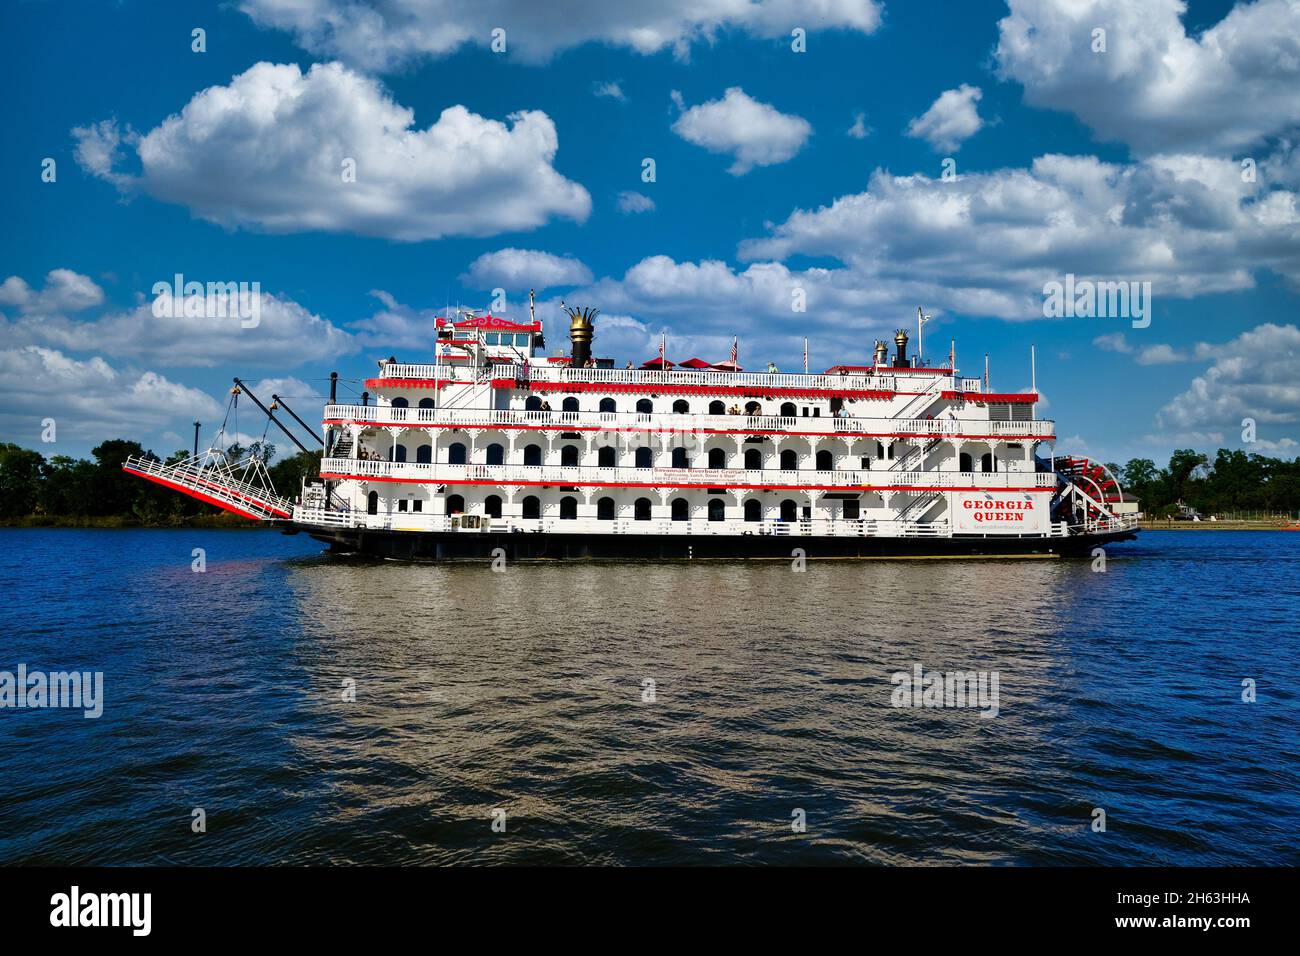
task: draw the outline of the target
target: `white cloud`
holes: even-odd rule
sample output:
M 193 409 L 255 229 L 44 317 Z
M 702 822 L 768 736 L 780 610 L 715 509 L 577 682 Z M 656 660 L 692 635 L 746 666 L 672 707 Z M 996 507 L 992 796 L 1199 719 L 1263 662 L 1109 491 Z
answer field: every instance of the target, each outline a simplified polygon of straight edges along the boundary
M 0 348 L 0 432 L 47 455 L 61 453 L 62 442 L 97 442 L 114 437 L 149 439 L 159 431 L 196 420 L 211 421 L 220 417 L 221 406 L 207 393 L 171 381 L 152 371 L 135 372 L 119 371 L 99 356 L 79 361 L 55 349 L 30 346 L 19 348 Z M 55 419 L 58 442 L 50 447 L 40 443 L 41 423 L 46 417 Z
M 502 288 L 512 291 L 584 284 L 592 281 L 591 271 L 579 260 L 540 251 L 514 248 L 506 248 L 479 256 L 469 267 L 466 274 L 461 276 L 461 280 L 484 289 Z
M 43 288 L 38 292 L 34 290 L 19 276 L 9 276 L 0 287 L 0 305 L 15 306 L 22 314 L 81 311 L 100 304 L 104 299 L 103 290 L 90 278 L 65 268 L 56 268 L 48 273 Z
M 865 123 L 865 114 L 861 113 L 855 114 L 854 122 L 846 132 L 849 137 L 860 140 L 866 138 L 873 132 L 872 128 Z
M 940 95 L 924 114 L 912 120 L 907 129 L 907 136 L 926 140 L 934 149 L 942 151 L 958 151 L 962 143 L 981 129 L 984 123 L 979 116 L 976 105 L 982 97 L 981 89 L 963 83 L 959 88 L 947 90 Z
M 531 0 L 390 0 L 380 5 L 363 4 L 357 0 L 241 0 L 239 7 L 261 25 L 290 32 L 299 45 L 319 56 L 339 58 L 371 70 L 391 70 L 420 58 L 445 56 L 467 45 L 489 46 L 496 28 L 505 29 L 506 53 L 529 62 L 545 61 L 558 52 L 596 41 L 650 55 L 669 48 L 685 59 L 693 42 L 710 42 L 723 30 L 738 30 L 760 38 L 787 38 L 795 25 L 809 30 L 846 29 L 870 34 L 880 25 L 881 7 L 877 0 L 645 0 L 634 3 L 612 3 L 607 0 L 568 0 L 558 16 L 552 6 Z
M 1188 388 L 1163 407 L 1157 415 L 1158 427 L 1177 433 L 1202 433 L 1214 435 L 1241 433 L 1243 418 L 1256 421 L 1259 439 L 1273 442 L 1293 438 L 1300 420 L 1300 385 L 1295 376 L 1295 369 L 1300 366 L 1300 327 L 1267 323 L 1245 332 L 1232 341 L 1215 348 L 1213 364 L 1207 370 L 1193 379 Z
M 599 98 L 609 98 L 621 101 L 626 101 L 626 96 L 621 87 L 620 83 L 615 81 L 603 82 L 596 81 L 593 85 L 593 95 Z
M 996 58 L 1000 75 L 1023 84 L 1025 101 L 1030 105 L 1072 112 L 1105 139 L 1123 141 L 1141 152 L 1184 151 L 1225 153 L 1300 127 L 1300 45 L 1300 4 L 1292 0 L 1266 0 L 1236 4 L 1223 20 L 1193 39 L 1181 23 L 1187 7 L 1183 0 L 1008 0 L 1010 14 L 1000 22 Z M 1105 30 L 1105 52 L 1093 52 L 1095 29 Z
M 752 99 L 739 86 L 727 89 L 722 99 L 711 101 L 686 109 L 672 126 L 673 131 L 684 139 L 713 153 L 732 153 L 736 159 L 727 172 L 737 176 L 745 174 L 756 166 L 767 166 L 786 162 L 799 152 L 813 131 L 811 125 L 800 117 L 781 113 L 772 106 Z
M 444 310 L 418 309 L 399 302 L 389 293 L 383 290 L 371 290 L 370 294 L 382 302 L 383 308 L 370 316 L 348 324 L 364 347 L 382 349 L 385 356 L 398 349 L 418 349 L 432 354 L 434 337 L 434 322 L 437 317 L 444 314 Z
M 1172 364 L 1196 361 L 1205 361 L 1215 357 L 1216 347 L 1203 342 L 1186 349 L 1178 349 L 1168 344 L 1159 343 L 1145 346 L 1139 348 L 1130 343 L 1124 333 L 1117 332 L 1099 336 L 1093 339 L 1093 345 L 1105 351 L 1133 355 L 1135 362 L 1140 365 Z
M 653 200 L 643 194 L 633 191 L 623 191 L 618 194 L 617 201 L 617 208 L 624 214 L 633 214 L 652 211 L 656 208 Z
M 105 140 L 118 136 L 112 124 L 73 130 L 79 141 L 78 156 L 84 167 L 127 191 L 137 191 L 188 207 L 194 215 L 229 228 L 248 227 L 277 233 L 311 231 L 346 232 L 412 242 L 452 235 L 484 236 L 536 228 L 559 216 L 584 222 L 592 204 L 585 188 L 560 176 L 552 164 L 559 146 L 554 122 L 542 111 L 523 111 L 507 116 L 508 124 L 476 115 L 462 106 L 450 106 L 426 129 L 415 128 L 413 111 L 396 103 L 376 81 L 337 63 L 314 64 L 305 75 L 294 65 L 256 64 L 224 85 L 200 91 L 182 110 L 133 142 L 142 170 L 137 176 L 118 172 L 106 157 Z M 355 181 L 345 181 L 346 161 L 355 162 Z

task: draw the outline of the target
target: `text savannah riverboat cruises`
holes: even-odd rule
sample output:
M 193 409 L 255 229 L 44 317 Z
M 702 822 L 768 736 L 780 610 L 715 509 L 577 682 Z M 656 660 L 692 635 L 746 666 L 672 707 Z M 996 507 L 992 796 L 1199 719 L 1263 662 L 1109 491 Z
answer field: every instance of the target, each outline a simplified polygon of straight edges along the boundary
M 636 368 L 592 357 L 595 311 L 569 308 L 569 354 L 545 356 L 541 323 L 467 314 L 437 319 L 433 364 L 382 363 L 359 404 L 337 404 L 335 386 L 323 414 L 321 483 L 307 483 L 296 501 L 276 495 L 259 460 L 232 461 L 215 448 L 175 465 L 133 458 L 126 470 L 246 516 L 309 534 L 337 551 L 406 559 L 711 559 L 828 558 L 1086 555 L 1099 545 L 1135 536 L 1137 511 L 1107 467 L 1084 458 L 1055 458 L 1053 422 L 1034 418 L 1037 393 L 993 393 L 985 379 L 960 376 L 951 351 L 946 367 L 908 357 L 908 332 L 896 333 L 894 355 L 878 340 L 870 365 L 837 365 L 820 374 L 743 371 L 736 362 L 669 361 L 662 355 Z

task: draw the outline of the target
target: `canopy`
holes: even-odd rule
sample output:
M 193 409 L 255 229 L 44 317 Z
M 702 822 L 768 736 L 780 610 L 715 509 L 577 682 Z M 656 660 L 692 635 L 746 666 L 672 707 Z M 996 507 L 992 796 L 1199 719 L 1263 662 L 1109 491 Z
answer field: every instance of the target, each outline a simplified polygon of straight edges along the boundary
M 713 366 L 709 363 L 697 358 L 691 358 L 682 362 L 678 363 L 679 367 L 694 369 L 707 369 Z
M 643 369 L 664 369 L 673 367 L 675 363 L 666 359 L 656 356 L 656 357 L 644 363 L 641 367 Z
M 724 361 L 722 362 L 715 363 L 710 367 L 716 370 L 735 372 L 743 371 L 743 368 L 736 363 L 729 361 Z

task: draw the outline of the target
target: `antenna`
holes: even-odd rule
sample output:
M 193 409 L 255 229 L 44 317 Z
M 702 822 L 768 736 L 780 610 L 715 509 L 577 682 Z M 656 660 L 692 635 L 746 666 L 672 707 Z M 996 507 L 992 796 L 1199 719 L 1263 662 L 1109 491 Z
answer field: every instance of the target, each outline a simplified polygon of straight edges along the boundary
M 1031 343 L 1031 391 L 1035 394 L 1037 393 L 1036 382 L 1036 346 Z

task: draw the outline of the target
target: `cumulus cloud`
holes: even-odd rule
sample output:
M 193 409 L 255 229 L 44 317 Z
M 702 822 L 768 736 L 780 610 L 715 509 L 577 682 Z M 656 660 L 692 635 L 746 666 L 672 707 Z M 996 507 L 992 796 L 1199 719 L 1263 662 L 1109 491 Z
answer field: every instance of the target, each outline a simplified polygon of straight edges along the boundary
M 534 250 L 507 248 L 481 255 L 471 263 L 461 280 L 484 289 L 501 288 L 512 291 L 577 285 L 592 282 L 592 275 L 589 269 L 577 259 Z
M 626 96 L 623 91 L 619 82 L 614 81 L 604 82 L 597 81 L 593 86 L 593 94 L 599 98 L 609 98 L 621 101 L 626 101 Z
M 650 54 L 669 49 L 685 59 L 693 42 L 711 42 L 722 30 L 736 30 L 761 38 L 787 38 L 795 25 L 809 30 L 844 29 L 869 34 L 880 25 L 881 7 L 877 0 L 648 0 L 633 3 L 611 3 L 607 0 L 570 0 L 564 4 L 564 16 L 556 16 L 551 6 L 531 0 L 390 0 L 378 6 L 351 0 L 242 0 L 238 6 L 260 25 L 289 32 L 300 46 L 322 57 L 336 57 L 370 70 L 387 71 L 421 58 L 446 56 L 467 45 L 489 46 L 498 27 L 505 31 L 506 53 L 529 62 L 545 61 L 556 53 L 594 41 Z
M 1224 19 L 1197 37 L 1189 37 L 1181 20 L 1187 8 L 1184 0 L 1008 0 L 1010 14 L 1000 22 L 996 59 L 1000 76 L 1021 83 L 1027 104 L 1073 113 L 1105 139 L 1123 141 L 1141 152 L 1228 152 L 1298 128 L 1300 121 L 1300 4 L 1292 0 L 1265 0 L 1236 4 Z M 1094 30 L 1104 30 L 1105 52 L 1094 52 Z
M 1165 405 L 1157 415 L 1158 427 L 1178 433 L 1240 434 L 1243 419 L 1251 417 L 1257 424 L 1259 437 L 1272 443 L 1286 438 L 1292 446 L 1300 417 L 1300 386 L 1293 372 L 1300 364 L 1300 330 L 1297 326 L 1266 323 L 1244 332 L 1235 339 L 1216 348 L 1212 366 L 1192 380 L 1188 388 Z
M 736 159 L 727 172 L 736 176 L 743 175 L 756 166 L 767 166 L 786 162 L 799 152 L 813 131 L 811 125 L 800 117 L 781 113 L 772 106 L 752 99 L 739 86 L 727 89 L 722 99 L 707 102 L 684 110 L 672 126 L 673 131 L 685 140 L 715 153 L 731 153 Z
M 104 299 L 103 291 L 92 279 L 68 269 L 59 268 L 49 271 L 41 291 L 34 290 L 20 276 L 9 276 L 0 286 L 0 305 L 13 307 L 24 314 L 43 314 L 81 311 L 100 304 Z
M 934 149 L 942 151 L 957 151 L 964 141 L 972 136 L 982 128 L 983 122 L 979 116 L 976 105 L 982 97 L 981 89 L 963 83 L 959 88 L 947 90 L 940 95 L 924 114 L 911 120 L 906 132 L 908 136 L 926 140 Z
M 617 201 L 617 207 L 622 214 L 633 214 L 652 211 L 655 209 L 655 202 L 643 194 L 633 191 L 623 191 L 618 194 Z
M 149 437 L 159 430 L 195 420 L 211 421 L 219 418 L 222 409 L 212 397 L 199 390 L 179 384 L 153 371 L 134 372 L 119 370 L 99 356 L 79 361 L 56 349 L 28 345 L 20 348 L 0 348 L 0 433 L 50 454 L 60 453 L 60 445 L 40 445 L 41 420 L 54 418 L 59 444 L 69 440 L 96 443 L 108 437 Z
M 186 206 L 196 216 L 230 228 L 247 227 L 278 233 L 312 231 L 345 232 L 414 242 L 451 235 L 484 236 L 536 228 L 558 216 L 584 222 L 592 204 L 587 190 L 559 174 L 552 164 L 559 146 L 555 125 L 545 113 L 533 110 L 511 114 L 504 123 L 477 115 L 458 105 L 447 108 L 427 129 L 416 128 L 413 111 L 395 102 L 376 81 L 337 63 L 314 64 L 305 74 L 296 66 L 262 62 L 233 78 L 229 85 L 203 89 L 181 111 L 132 141 L 140 173 L 118 172 L 113 159 L 120 138 L 114 123 L 74 129 L 82 167 L 122 188 Z
M 855 114 L 854 122 L 845 133 L 850 137 L 856 139 L 865 139 L 873 132 L 872 128 L 865 123 L 865 114 L 861 113 Z
M 1207 360 L 1215 356 L 1215 347 L 1207 343 L 1197 343 L 1190 348 L 1180 349 L 1168 344 L 1159 343 L 1137 347 L 1130 343 L 1124 333 L 1111 333 L 1093 338 L 1093 345 L 1101 350 L 1132 355 L 1138 365 L 1150 365 L 1171 364 Z

